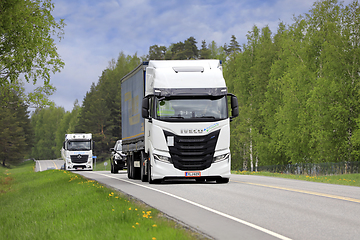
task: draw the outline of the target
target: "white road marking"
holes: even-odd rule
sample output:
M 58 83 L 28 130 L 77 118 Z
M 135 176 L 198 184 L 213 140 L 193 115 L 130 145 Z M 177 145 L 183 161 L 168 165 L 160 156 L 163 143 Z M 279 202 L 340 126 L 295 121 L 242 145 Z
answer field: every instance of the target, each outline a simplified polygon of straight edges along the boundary
M 54 161 L 55 160 L 51 160 L 53 163 L 56 169 L 58 169 L 57 165 L 56 164 Z
M 219 215 L 227 218 L 245 225 L 260 231 L 275 237 L 284 240 L 291 240 L 290 238 L 286 237 L 267 229 L 261 227 L 256 225 L 232 216 L 202 205 L 186 199 L 164 191 L 160 190 L 147 186 L 136 183 L 123 179 L 118 178 L 111 176 L 95 172 L 92 173 L 115 179 L 122 181 L 141 187 L 161 193 L 172 197 L 188 203 L 201 208 Z

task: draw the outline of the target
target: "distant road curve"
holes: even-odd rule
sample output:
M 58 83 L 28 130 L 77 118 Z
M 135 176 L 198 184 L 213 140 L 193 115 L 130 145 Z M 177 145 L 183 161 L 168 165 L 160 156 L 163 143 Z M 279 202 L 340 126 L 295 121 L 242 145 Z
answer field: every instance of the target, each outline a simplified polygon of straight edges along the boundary
M 65 161 L 61 160 L 55 159 L 57 160 L 35 160 L 36 164 L 35 167 L 35 172 L 46 171 L 44 170 L 55 169 L 60 169 L 64 162 Z

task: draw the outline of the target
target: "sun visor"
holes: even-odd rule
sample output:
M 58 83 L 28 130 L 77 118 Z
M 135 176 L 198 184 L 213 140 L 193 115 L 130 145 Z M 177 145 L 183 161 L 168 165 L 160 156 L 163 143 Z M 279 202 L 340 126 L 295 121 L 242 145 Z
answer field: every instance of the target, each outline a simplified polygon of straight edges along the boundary
M 154 89 L 154 94 L 157 96 L 162 96 L 166 97 L 173 96 L 220 96 L 227 95 L 227 88 L 176 88 L 172 89 L 166 88 L 160 89 L 162 88 L 156 88 L 158 89 Z

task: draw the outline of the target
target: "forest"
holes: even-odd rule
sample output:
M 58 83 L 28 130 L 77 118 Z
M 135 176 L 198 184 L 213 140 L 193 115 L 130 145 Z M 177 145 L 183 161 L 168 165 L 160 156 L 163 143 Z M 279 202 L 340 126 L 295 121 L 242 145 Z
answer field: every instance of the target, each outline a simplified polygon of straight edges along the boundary
M 247 32 L 247 42 L 240 45 L 233 34 L 228 44 L 220 46 L 213 41 L 208 44 L 203 39 L 198 49 L 198 43 L 194 37 L 166 46 L 150 45 L 148 55 L 143 56 L 119 54 L 118 58 L 110 61 L 108 67 L 104 69 L 97 83 L 93 83 L 80 104 L 76 100 L 73 110 L 69 112 L 58 106 L 40 107 L 30 116 L 23 104 L 21 97 L 13 91 L 10 95 L 20 103 L 16 106 L 9 104 L 6 111 L 0 111 L 0 126 L 11 126 L 15 132 L 19 132 L 19 146 L 24 146 L 17 156 L 39 159 L 52 159 L 60 157 L 60 150 L 65 133 L 82 132 L 92 133 L 96 142 L 95 152 L 99 160 L 108 160 L 109 150 L 117 139 L 121 139 L 121 92 L 120 79 L 143 61 L 155 59 L 219 59 L 223 61 L 223 72 L 229 91 L 238 97 L 239 105 L 239 116 L 231 124 L 231 136 L 232 170 L 249 169 L 253 170 L 253 166 L 282 165 L 300 163 L 330 163 L 359 161 L 360 148 L 360 10 L 358 0 L 346 6 L 336 0 L 316 1 L 308 13 L 295 17 L 290 25 L 280 22 L 276 32 L 271 32 L 267 26 L 260 29 L 255 25 Z M 6 142 L 6 130 L 0 129 L 0 141 Z M 13 159 L 6 155 L 8 150 L 1 152 L 0 159 Z M 29 127 L 18 127 L 23 122 Z

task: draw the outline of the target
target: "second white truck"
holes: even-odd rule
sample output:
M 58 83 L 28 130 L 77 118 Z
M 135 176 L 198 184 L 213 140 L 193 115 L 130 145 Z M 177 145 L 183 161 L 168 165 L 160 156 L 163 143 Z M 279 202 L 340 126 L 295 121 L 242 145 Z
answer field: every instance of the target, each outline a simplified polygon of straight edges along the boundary
M 93 142 L 91 133 L 74 133 L 72 134 L 65 134 L 65 141 L 63 142 L 63 146 L 61 150 L 62 159 L 65 161 L 64 170 L 93 170 Z

